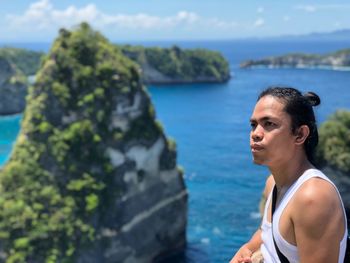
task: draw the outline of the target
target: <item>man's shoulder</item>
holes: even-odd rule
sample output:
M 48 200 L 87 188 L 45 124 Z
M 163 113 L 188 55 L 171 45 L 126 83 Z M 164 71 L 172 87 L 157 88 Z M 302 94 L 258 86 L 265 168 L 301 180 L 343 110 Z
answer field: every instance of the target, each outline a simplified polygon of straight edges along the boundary
M 317 223 L 317 221 L 322 219 L 327 220 L 331 216 L 334 209 L 341 209 L 341 202 L 335 186 L 329 181 L 319 177 L 312 177 L 303 183 L 295 194 L 293 198 L 293 208 L 292 208 L 294 220 L 299 220 L 305 223 Z
M 336 234 L 339 239 L 343 234 L 343 228 L 341 226 L 344 222 L 344 214 L 340 197 L 335 187 L 331 181 L 318 177 L 312 177 L 303 183 L 293 197 L 293 204 L 291 208 L 291 219 L 293 223 L 296 234 L 305 238 L 311 238 L 316 240 L 324 233 L 331 237 Z
M 295 194 L 294 199 L 297 204 L 303 206 L 307 206 L 314 205 L 319 203 L 325 205 L 329 202 L 339 201 L 339 197 L 336 189 L 334 185 L 330 181 L 320 177 L 312 177 L 303 183 Z

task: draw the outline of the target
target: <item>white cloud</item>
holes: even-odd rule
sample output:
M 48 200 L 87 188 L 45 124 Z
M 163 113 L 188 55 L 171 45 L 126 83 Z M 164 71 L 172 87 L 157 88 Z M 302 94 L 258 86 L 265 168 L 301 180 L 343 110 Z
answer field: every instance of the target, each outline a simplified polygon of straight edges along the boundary
M 257 13 L 259 13 L 259 14 L 264 12 L 265 11 L 264 7 L 260 7 L 257 9 Z
M 254 23 L 254 27 L 261 27 L 265 24 L 265 20 L 262 18 L 258 18 Z
M 61 27 L 70 27 L 84 21 L 88 22 L 99 29 L 143 29 L 147 30 L 156 29 L 173 28 L 178 27 L 187 28 L 193 26 L 201 26 L 220 29 L 228 29 L 236 27 L 238 23 L 231 21 L 226 21 L 215 18 L 204 18 L 193 12 L 187 11 L 180 11 L 173 15 L 161 17 L 144 13 L 132 14 L 110 14 L 100 11 L 93 3 L 80 8 L 73 5 L 69 6 L 65 9 L 60 10 L 55 8 L 49 0 L 40 0 L 32 4 L 21 14 L 10 14 L 6 16 L 7 21 L 12 30 L 16 30 L 28 32 L 35 32 L 56 30 Z
M 299 9 L 309 13 L 315 12 L 317 9 L 317 7 L 313 5 L 299 5 L 294 8 Z
M 31 10 L 35 10 L 39 9 L 44 10 L 49 10 L 53 7 L 52 6 L 49 0 L 43 0 L 41 1 L 36 2 L 32 4 L 31 4 L 29 9 Z
M 318 5 L 316 6 L 320 9 L 350 9 L 350 4 L 326 4 L 322 5 Z
M 286 15 L 283 17 L 283 21 L 287 22 L 290 21 L 290 17 Z
M 174 27 L 180 25 L 189 25 L 197 23 L 201 19 L 196 13 L 184 11 L 181 11 L 176 14 L 177 15 L 165 17 L 152 16 L 147 14 L 141 13 L 134 15 L 119 14 L 115 15 L 102 14 L 102 13 L 97 16 L 98 19 L 88 19 L 84 21 L 93 22 L 97 25 L 101 27 L 111 26 L 115 26 L 124 28 L 139 29 L 148 29 L 157 28 Z
M 338 28 L 342 27 L 342 23 L 338 21 L 337 20 L 334 24 L 334 27 Z
M 63 25 L 75 24 L 80 22 L 83 21 L 95 21 L 99 18 L 100 14 L 95 5 L 94 4 L 90 4 L 80 9 L 78 9 L 74 6 L 70 6 L 66 9 L 61 11 L 62 10 L 54 10 L 53 8 L 49 14 L 47 14 L 51 20 L 54 24 L 59 24 L 63 23 Z
M 293 7 L 296 9 L 302 10 L 309 13 L 315 12 L 321 10 L 337 10 L 350 9 L 350 4 L 321 4 L 319 5 L 300 5 Z
M 232 29 L 236 28 L 239 24 L 238 23 L 233 21 L 231 22 L 223 21 L 216 18 L 212 18 L 210 19 L 209 19 L 203 24 L 207 24 L 209 27 L 210 25 L 217 28 L 226 29 Z
M 28 24 L 35 25 L 35 27 L 39 29 L 43 29 L 49 27 L 50 21 L 49 23 L 50 17 L 47 15 L 52 12 L 52 6 L 49 0 L 41 0 L 43 1 L 36 2 L 30 5 L 28 9 L 26 10 L 22 16 L 12 15 L 7 15 L 6 18 L 10 23 L 10 27 L 11 26 L 15 28 L 28 25 Z

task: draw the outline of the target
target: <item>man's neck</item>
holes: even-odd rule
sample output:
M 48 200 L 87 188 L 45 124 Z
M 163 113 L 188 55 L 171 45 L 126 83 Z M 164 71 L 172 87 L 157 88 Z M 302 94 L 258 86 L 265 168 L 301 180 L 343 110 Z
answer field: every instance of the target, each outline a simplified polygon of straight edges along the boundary
M 299 155 L 298 157 L 296 156 L 291 161 L 290 159 L 287 163 L 276 165 L 278 166 L 270 167 L 269 168 L 274 178 L 278 192 L 282 192 L 290 187 L 307 169 L 313 168 L 312 164 L 310 163 L 305 155 Z

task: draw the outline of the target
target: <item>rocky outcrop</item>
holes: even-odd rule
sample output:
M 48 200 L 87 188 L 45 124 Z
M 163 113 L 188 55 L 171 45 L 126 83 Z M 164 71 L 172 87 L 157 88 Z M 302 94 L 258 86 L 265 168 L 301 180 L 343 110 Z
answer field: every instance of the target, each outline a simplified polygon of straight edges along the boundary
M 142 72 L 142 82 L 146 84 L 172 84 L 195 83 L 222 83 L 227 82 L 230 78 L 230 72 L 229 65 L 225 58 L 218 52 L 201 49 L 182 49 L 176 46 L 169 48 L 150 47 L 146 48 L 139 46 L 131 46 L 128 45 L 120 47 L 123 53 L 128 57 L 140 65 Z
M 147 263 L 184 247 L 186 242 L 187 194 L 181 170 L 177 167 L 175 143 L 165 137 L 162 127 L 155 119 L 154 109 L 148 95 L 141 83 L 137 66 L 123 55 L 101 35 L 84 23 L 75 31 L 61 30 L 37 75 L 37 79 L 28 96 L 28 104 L 24 113 L 21 130 L 10 158 L 0 173 L 1 196 L 0 201 L 0 262 L 68 262 L 95 263 L 114 262 Z
M 0 56 L 0 115 L 5 115 L 19 113 L 23 111 L 25 107 L 25 98 L 27 94 L 27 88 L 26 84 L 24 80 L 24 76 L 22 76 L 8 60 Z
M 221 79 L 213 76 L 199 76 L 191 78 L 173 77 L 171 77 L 161 72 L 147 63 L 143 64 L 141 64 L 142 75 L 142 79 L 143 83 L 148 84 L 179 84 L 202 83 L 222 83 L 226 82 L 231 78 L 228 76 L 226 76 Z
M 175 46 L 169 49 L 165 48 L 148 48 L 126 45 L 128 46 L 118 46 L 118 49 L 126 56 L 138 64 L 141 72 L 141 82 L 145 84 L 173 84 L 196 83 L 220 83 L 227 82 L 230 78 L 229 64 L 220 53 L 203 49 L 183 50 Z M 43 53 L 20 49 L 10 48 L 2 48 L 0 51 L 0 57 L 4 59 L 2 63 L 8 63 L 8 67 L 14 66 L 18 69 L 17 72 L 21 72 L 32 79 L 40 64 L 41 59 L 44 55 Z M 18 113 L 23 111 L 25 106 L 25 99 L 27 92 L 26 86 L 24 86 L 26 82 L 34 82 L 29 79 L 28 81 L 12 83 L 7 85 L 0 85 L 0 115 L 4 115 Z M 11 75 L 6 67 L 0 65 L 0 79 L 4 79 L 2 75 L 6 75 L 8 79 L 15 79 L 13 70 Z
M 0 56 L 8 61 L 13 65 L 21 72 L 25 75 L 28 76 L 34 75 L 38 70 L 40 66 L 40 62 L 44 54 L 43 52 L 33 51 L 25 49 L 19 48 L 7 47 L 4 47 L 0 48 Z
M 342 50 L 337 52 L 324 55 L 297 54 L 290 54 L 282 56 L 272 57 L 268 57 L 263 59 L 257 60 L 248 60 L 241 63 L 240 66 L 242 68 L 259 67 L 278 68 L 284 67 L 301 68 L 331 68 L 335 69 L 342 68 L 350 68 L 350 50 Z

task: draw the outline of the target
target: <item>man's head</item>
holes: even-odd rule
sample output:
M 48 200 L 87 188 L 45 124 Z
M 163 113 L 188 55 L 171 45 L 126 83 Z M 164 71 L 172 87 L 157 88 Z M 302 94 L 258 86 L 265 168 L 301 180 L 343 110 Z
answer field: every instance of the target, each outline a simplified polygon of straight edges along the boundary
M 318 142 L 318 133 L 314 113 L 312 107 L 320 104 L 320 98 L 314 93 L 310 92 L 304 95 L 299 91 L 293 88 L 287 87 L 270 87 L 262 92 L 259 96 L 251 121 L 252 125 L 251 144 L 256 145 L 256 149 L 259 149 L 259 144 L 264 145 L 264 141 L 259 142 L 259 134 L 255 130 L 258 124 L 259 118 L 265 119 L 264 118 L 275 115 L 275 127 L 272 129 L 262 129 L 267 136 L 274 136 L 282 134 L 282 136 L 288 136 L 287 132 L 284 134 L 280 132 L 287 129 L 290 134 L 290 140 L 293 144 L 287 146 L 288 137 L 277 143 L 283 147 L 294 147 L 294 145 L 301 145 L 305 151 L 308 160 L 312 163 L 314 162 L 314 152 Z M 287 155 L 287 151 L 292 149 L 283 149 Z M 258 157 L 257 153 L 254 157 Z

